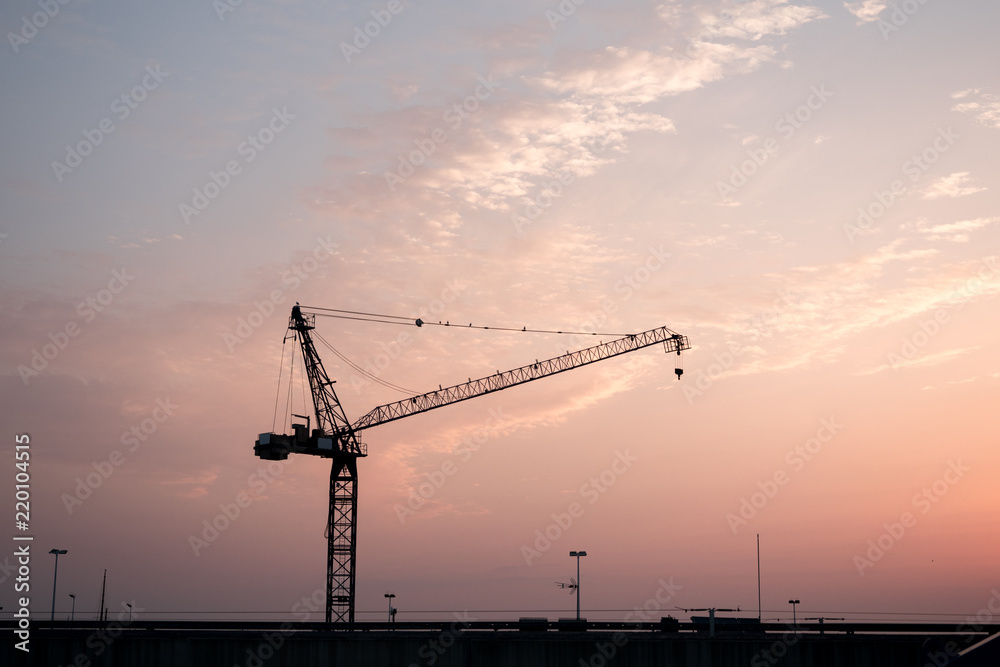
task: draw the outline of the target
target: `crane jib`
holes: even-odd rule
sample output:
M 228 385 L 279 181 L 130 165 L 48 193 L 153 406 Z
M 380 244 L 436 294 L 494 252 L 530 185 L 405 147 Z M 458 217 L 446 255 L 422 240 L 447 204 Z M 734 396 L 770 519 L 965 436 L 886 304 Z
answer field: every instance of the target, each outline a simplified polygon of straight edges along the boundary
M 690 348 L 687 337 L 674 333 L 665 326 L 573 352 L 468 382 L 430 392 L 377 407 L 354 423 L 352 427 L 355 432 L 415 414 L 504 389 L 657 344 L 663 343 L 667 352 L 679 352 Z

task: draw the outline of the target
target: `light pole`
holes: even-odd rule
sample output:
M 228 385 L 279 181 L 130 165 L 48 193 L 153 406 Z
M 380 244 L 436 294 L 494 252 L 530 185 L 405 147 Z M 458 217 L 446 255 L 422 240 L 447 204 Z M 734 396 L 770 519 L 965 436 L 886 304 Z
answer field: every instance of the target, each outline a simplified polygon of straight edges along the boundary
M 389 604 L 388 615 L 388 621 L 390 624 L 393 620 L 393 616 L 392 599 L 397 596 L 393 593 L 387 593 L 383 596 L 388 599 Z
M 126 603 L 126 605 L 129 609 L 129 624 L 131 624 L 132 618 L 132 604 L 128 603 Z
M 580 577 L 580 557 L 588 556 L 586 551 L 572 551 L 568 554 L 572 557 L 576 557 L 577 561 L 577 576 L 576 580 L 577 584 L 576 592 L 577 596 L 577 603 L 576 618 L 578 622 L 580 619 L 580 586 L 581 582 Z
M 800 604 L 800 600 L 796 599 L 792 599 L 794 600 L 789 600 L 789 604 L 791 604 L 793 609 L 793 627 L 797 629 L 796 614 L 796 605 Z
M 76 598 L 75 594 L 69 594 L 69 595 L 72 599 L 71 621 L 71 622 L 74 620 L 75 616 L 75 598 Z
M 53 592 L 52 605 L 51 620 L 54 621 L 54 611 L 56 596 L 57 571 L 58 569 L 58 556 L 69 552 L 66 550 L 53 549 L 48 553 L 56 555 L 55 564 L 53 586 Z

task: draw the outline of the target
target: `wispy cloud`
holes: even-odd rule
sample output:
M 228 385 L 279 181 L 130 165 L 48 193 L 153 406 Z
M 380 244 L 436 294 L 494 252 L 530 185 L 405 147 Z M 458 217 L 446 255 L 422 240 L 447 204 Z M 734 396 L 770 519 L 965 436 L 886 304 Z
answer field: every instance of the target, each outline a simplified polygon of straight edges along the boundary
M 1000 96 L 990 93 L 983 92 L 978 89 L 968 89 L 951 94 L 953 99 L 968 100 L 955 105 L 951 110 L 970 114 L 979 122 L 989 127 L 1000 129 Z
M 844 7 L 858 19 L 858 25 L 878 20 L 880 15 L 888 6 L 884 0 L 862 0 L 858 2 L 844 2 Z
M 897 372 L 899 369 L 920 366 L 932 366 L 941 365 L 955 359 L 981 349 L 979 346 L 972 347 L 948 350 L 933 354 L 922 355 L 918 357 L 898 361 L 895 365 L 888 363 L 858 372 L 857 375 L 870 375 L 892 370 Z
M 964 172 L 957 172 L 942 178 L 928 186 L 923 195 L 923 199 L 936 199 L 944 197 L 955 198 L 973 194 L 987 190 L 987 188 L 975 185 L 969 171 Z
M 219 477 L 217 470 L 206 470 L 190 474 L 182 474 L 158 481 L 161 485 L 182 487 L 176 493 L 177 497 L 188 498 L 197 498 L 205 496 L 209 493 L 209 488 Z
M 871 253 L 849 261 L 799 267 L 767 276 L 773 291 L 762 299 L 740 296 L 743 308 L 731 310 L 726 320 L 717 322 L 714 327 L 721 329 L 730 344 L 740 351 L 740 361 L 727 374 L 740 375 L 789 370 L 810 369 L 840 360 L 854 337 L 953 303 L 962 286 L 982 271 L 982 261 L 963 262 L 937 267 L 933 273 L 896 285 L 893 278 L 901 266 L 905 269 L 925 266 L 941 253 L 935 248 L 904 249 L 905 240 L 900 239 Z M 1000 294 L 1000 275 L 990 269 L 980 289 L 962 298 L 972 299 Z M 782 306 L 766 322 L 766 326 L 748 327 L 747 323 L 769 309 L 776 293 L 784 294 Z M 757 289 L 749 287 L 734 288 L 730 286 L 727 291 Z
M 653 49 L 624 45 L 578 50 L 561 54 L 541 69 L 536 61 L 510 60 L 497 67 L 498 90 L 453 132 L 399 188 L 406 196 L 392 197 L 384 177 L 395 169 L 397 155 L 405 155 L 436 126 L 441 126 L 442 107 L 426 102 L 358 117 L 358 127 L 340 128 L 332 132 L 358 156 L 358 163 L 334 184 L 304 189 L 309 206 L 327 213 L 366 219 L 376 214 L 381 221 L 398 211 L 398 216 L 422 227 L 408 232 L 413 238 L 434 236 L 435 247 L 450 245 L 472 213 L 495 212 L 507 216 L 523 215 L 538 199 L 559 200 L 561 193 L 550 194 L 550 184 L 558 179 L 566 183 L 593 176 L 605 166 L 622 161 L 636 132 L 676 133 L 673 121 L 648 105 L 776 62 L 779 50 L 775 45 L 742 41 L 782 35 L 807 22 L 825 16 L 815 8 L 791 5 L 783 0 L 756 0 L 737 6 L 727 18 L 699 24 L 687 31 L 691 46 L 683 55 L 666 46 Z M 421 201 L 420 221 L 410 213 L 414 199 Z M 661 18 L 665 29 L 676 30 L 676 26 Z
M 970 233 L 978 230 L 1000 221 L 1000 218 L 981 218 L 959 221 L 951 223 L 928 226 L 924 220 L 917 224 L 916 229 L 919 233 L 926 235 L 929 240 L 944 240 L 959 243 L 969 242 Z
M 703 38 L 712 38 L 722 36 L 756 41 L 770 35 L 782 35 L 808 22 L 827 17 L 820 9 L 813 7 L 788 4 L 787 0 L 753 0 L 730 7 L 726 12 L 718 14 L 707 14 L 702 16 Z

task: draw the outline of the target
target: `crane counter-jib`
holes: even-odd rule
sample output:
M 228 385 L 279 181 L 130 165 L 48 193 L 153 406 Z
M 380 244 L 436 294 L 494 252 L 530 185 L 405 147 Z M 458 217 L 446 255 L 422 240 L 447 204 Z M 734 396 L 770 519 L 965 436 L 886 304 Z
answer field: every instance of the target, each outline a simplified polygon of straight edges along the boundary
M 666 327 L 660 327 L 542 361 L 467 382 L 376 407 L 353 424 L 352 429 L 356 432 L 402 418 L 473 398 L 593 363 L 660 343 L 664 344 L 665 352 L 679 352 L 690 348 L 687 337 L 677 334 Z

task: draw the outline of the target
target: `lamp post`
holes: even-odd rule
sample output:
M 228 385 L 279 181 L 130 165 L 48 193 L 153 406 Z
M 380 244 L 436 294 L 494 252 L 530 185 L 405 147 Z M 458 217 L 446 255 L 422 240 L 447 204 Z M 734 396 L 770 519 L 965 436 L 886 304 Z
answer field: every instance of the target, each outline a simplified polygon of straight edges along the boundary
M 393 620 L 393 616 L 392 599 L 397 596 L 393 593 L 387 593 L 383 596 L 388 599 L 389 604 L 388 615 L 388 621 L 390 624 Z
M 791 604 L 793 609 L 793 626 L 797 631 L 796 610 L 796 605 L 800 604 L 800 600 L 796 599 L 792 599 L 794 600 L 789 600 L 789 604 Z
M 51 620 L 54 621 L 54 612 L 56 596 L 57 571 L 58 569 L 58 556 L 67 553 L 67 550 L 52 549 L 49 553 L 56 555 L 55 564 L 53 586 L 53 592 L 52 605 Z
M 132 621 L 132 604 L 128 603 L 126 603 L 127 608 L 128 606 L 129 612 L 129 617 L 128 621 L 130 625 Z
M 586 551 L 572 551 L 568 554 L 572 557 L 576 557 L 577 561 L 577 579 L 576 577 L 577 587 L 576 591 L 577 595 L 577 603 L 576 618 L 578 622 L 580 619 L 580 587 L 581 583 L 580 576 L 580 557 L 588 556 Z
M 71 622 L 75 619 L 75 598 L 76 598 L 75 594 L 69 594 L 69 595 L 72 599 Z

